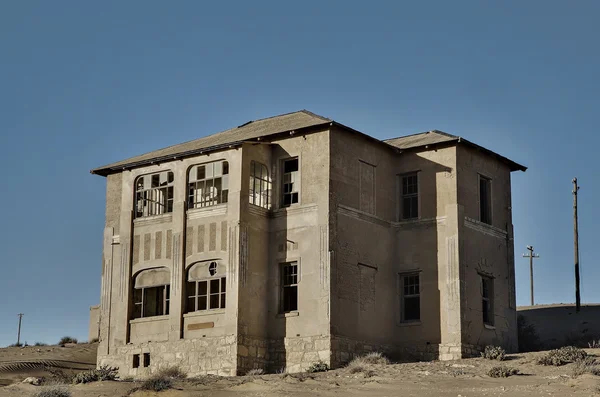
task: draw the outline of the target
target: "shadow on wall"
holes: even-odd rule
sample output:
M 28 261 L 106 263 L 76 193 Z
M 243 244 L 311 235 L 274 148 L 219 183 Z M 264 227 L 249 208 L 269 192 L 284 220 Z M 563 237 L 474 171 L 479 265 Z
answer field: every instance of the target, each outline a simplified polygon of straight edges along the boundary
M 579 313 L 577 313 L 574 304 L 559 304 L 555 305 L 546 305 L 518 307 L 519 352 L 553 349 L 569 345 L 588 348 L 589 344 L 600 340 L 600 304 L 594 304 L 582 305 Z

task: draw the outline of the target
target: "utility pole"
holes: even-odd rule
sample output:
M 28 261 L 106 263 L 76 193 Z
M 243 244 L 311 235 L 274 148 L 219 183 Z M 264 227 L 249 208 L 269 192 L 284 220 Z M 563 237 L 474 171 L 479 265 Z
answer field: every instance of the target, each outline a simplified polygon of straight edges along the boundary
M 539 258 L 539 254 L 534 254 L 534 248 L 531 246 L 527 246 L 527 250 L 529 251 L 529 254 L 523 254 L 523 257 L 529 258 L 530 264 L 530 284 L 531 302 L 531 306 L 534 306 L 534 292 L 533 271 L 533 259 L 535 258 Z
M 575 270 L 576 308 L 576 312 L 580 311 L 581 298 L 580 295 L 580 278 L 579 259 L 578 236 L 578 222 L 577 203 L 577 199 L 578 191 L 580 187 L 577 184 L 577 178 L 572 179 L 573 187 L 573 205 L 574 227 L 574 256 Z
M 20 346 L 20 342 L 21 326 L 22 318 L 24 314 L 23 313 L 19 313 L 18 315 L 19 317 L 18 334 L 17 346 Z

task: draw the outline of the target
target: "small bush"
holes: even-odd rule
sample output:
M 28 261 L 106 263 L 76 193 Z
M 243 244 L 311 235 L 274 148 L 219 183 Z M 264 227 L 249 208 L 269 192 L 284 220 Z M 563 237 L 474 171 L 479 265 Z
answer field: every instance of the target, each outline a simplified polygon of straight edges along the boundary
M 73 377 L 69 375 L 61 369 L 53 367 L 46 366 L 44 371 L 49 372 L 50 376 L 42 378 L 42 384 L 47 385 L 64 385 L 72 383 Z
M 587 356 L 585 359 L 577 361 L 575 363 L 572 370 L 572 377 L 575 378 L 581 375 L 586 374 L 591 374 L 596 376 L 600 376 L 600 364 L 593 357 Z
M 250 369 L 246 374 L 246 376 L 256 376 L 265 374 L 263 369 Z
M 174 379 L 183 379 L 187 378 L 187 374 L 177 366 L 173 366 L 171 367 L 165 368 L 160 370 L 156 375 L 158 377 L 164 377 Z
M 139 388 L 140 390 L 161 392 L 160 391 L 171 389 L 173 386 L 173 380 L 169 377 L 156 375 L 149 378 L 143 382 Z
M 63 387 L 59 386 L 44 386 L 41 390 L 32 395 L 35 397 L 71 397 L 71 392 L 67 389 Z
M 390 364 L 390 360 L 381 353 L 379 352 L 371 352 L 359 358 L 364 364 L 377 365 L 386 365 Z
M 600 348 L 600 339 L 598 340 L 593 340 L 589 342 L 588 343 L 588 347 L 591 348 Z
M 329 370 L 329 365 L 327 364 L 321 360 L 317 362 L 312 364 L 307 370 L 307 372 L 312 373 L 321 372 L 325 372 Z
M 21 343 L 15 343 L 8 346 L 9 347 L 23 347 L 23 344 Z
M 43 346 L 47 346 L 47 344 L 42 342 L 37 342 L 33 345 L 35 346 L 39 346 L 37 347 Z
M 537 363 L 541 365 L 546 365 L 561 366 L 569 363 L 578 361 L 583 360 L 587 357 L 587 353 L 583 350 L 579 348 L 572 346 L 567 346 L 552 350 L 544 355 L 538 359 Z
M 488 371 L 488 376 L 495 378 L 505 378 L 510 376 L 519 374 L 519 370 L 515 368 L 504 366 L 495 366 Z
M 98 381 L 115 380 L 118 375 L 118 368 L 106 366 L 101 366 L 100 368 L 87 371 L 81 372 L 75 375 L 72 380 L 73 384 L 88 383 Z
M 63 345 L 71 343 L 73 344 L 77 344 L 78 342 L 79 341 L 75 338 L 67 336 L 63 337 L 62 337 L 59 342 L 58 345 L 65 346 Z
M 503 361 L 505 358 L 506 353 L 504 349 L 502 347 L 498 346 L 494 346 L 488 345 L 481 354 L 482 357 L 487 359 L 490 360 L 494 360 Z

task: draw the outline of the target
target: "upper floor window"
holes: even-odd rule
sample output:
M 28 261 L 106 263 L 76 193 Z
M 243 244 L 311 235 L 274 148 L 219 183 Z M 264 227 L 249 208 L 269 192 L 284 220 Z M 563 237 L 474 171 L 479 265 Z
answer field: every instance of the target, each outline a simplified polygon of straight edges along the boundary
M 401 176 L 401 219 L 411 219 L 418 218 L 419 213 L 418 181 L 418 174 L 416 173 L 406 174 Z
M 139 273 L 135 278 L 133 293 L 133 302 L 134 304 L 132 318 L 141 318 L 166 315 L 169 315 L 170 291 L 170 273 L 168 269 L 163 268 L 145 270 Z
M 492 222 L 491 199 L 491 179 L 480 175 L 479 178 L 479 207 L 480 221 L 484 223 L 491 224 Z
M 135 182 L 136 190 L 136 204 L 135 217 L 137 218 L 168 213 L 173 212 L 173 188 L 174 176 L 173 172 L 167 171 L 151 174 L 138 177 Z
M 282 206 L 286 207 L 299 202 L 299 187 L 300 183 L 299 176 L 299 162 L 297 157 L 294 158 L 283 160 L 283 169 L 282 192 Z
M 192 167 L 189 172 L 188 208 L 200 208 L 228 202 L 228 188 L 229 166 L 227 161 L 219 161 L 200 165 Z
M 187 298 L 187 312 L 204 311 L 218 309 L 224 309 L 226 306 L 226 278 L 223 274 L 219 274 L 219 268 L 216 262 L 212 262 L 208 265 L 207 274 L 201 275 L 203 279 L 195 280 L 198 275 L 198 270 L 202 268 L 197 269 L 193 267 L 188 271 L 188 280 L 186 288 Z
M 249 198 L 250 204 L 256 205 L 268 209 L 271 207 L 270 199 L 271 187 L 271 181 L 269 177 L 267 167 L 263 164 L 252 160 L 250 167 L 250 182 L 249 189 L 250 187 Z

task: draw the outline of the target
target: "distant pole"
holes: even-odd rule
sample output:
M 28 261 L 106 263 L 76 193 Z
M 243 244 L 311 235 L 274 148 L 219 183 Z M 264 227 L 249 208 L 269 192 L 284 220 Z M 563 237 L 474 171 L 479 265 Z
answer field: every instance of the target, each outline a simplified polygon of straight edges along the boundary
M 529 251 L 529 254 L 523 254 L 523 257 L 529 258 L 530 266 L 530 286 L 531 302 L 531 306 L 534 306 L 534 292 L 533 271 L 533 259 L 535 258 L 539 258 L 539 254 L 534 254 L 534 248 L 531 246 L 527 246 L 527 250 Z
M 22 318 L 24 314 L 23 313 L 19 313 L 18 315 L 19 317 L 18 334 L 17 346 L 21 345 L 20 344 L 20 340 L 21 326 Z
M 580 293 L 580 277 L 579 260 L 578 237 L 578 221 L 577 202 L 577 198 L 579 187 L 577 183 L 577 178 L 572 179 L 573 187 L 573 205 L 574 227 L 574 255 L 575 271 L 575 275 L 576 303 L 576 312 L 580 311 L 581 300 Z

